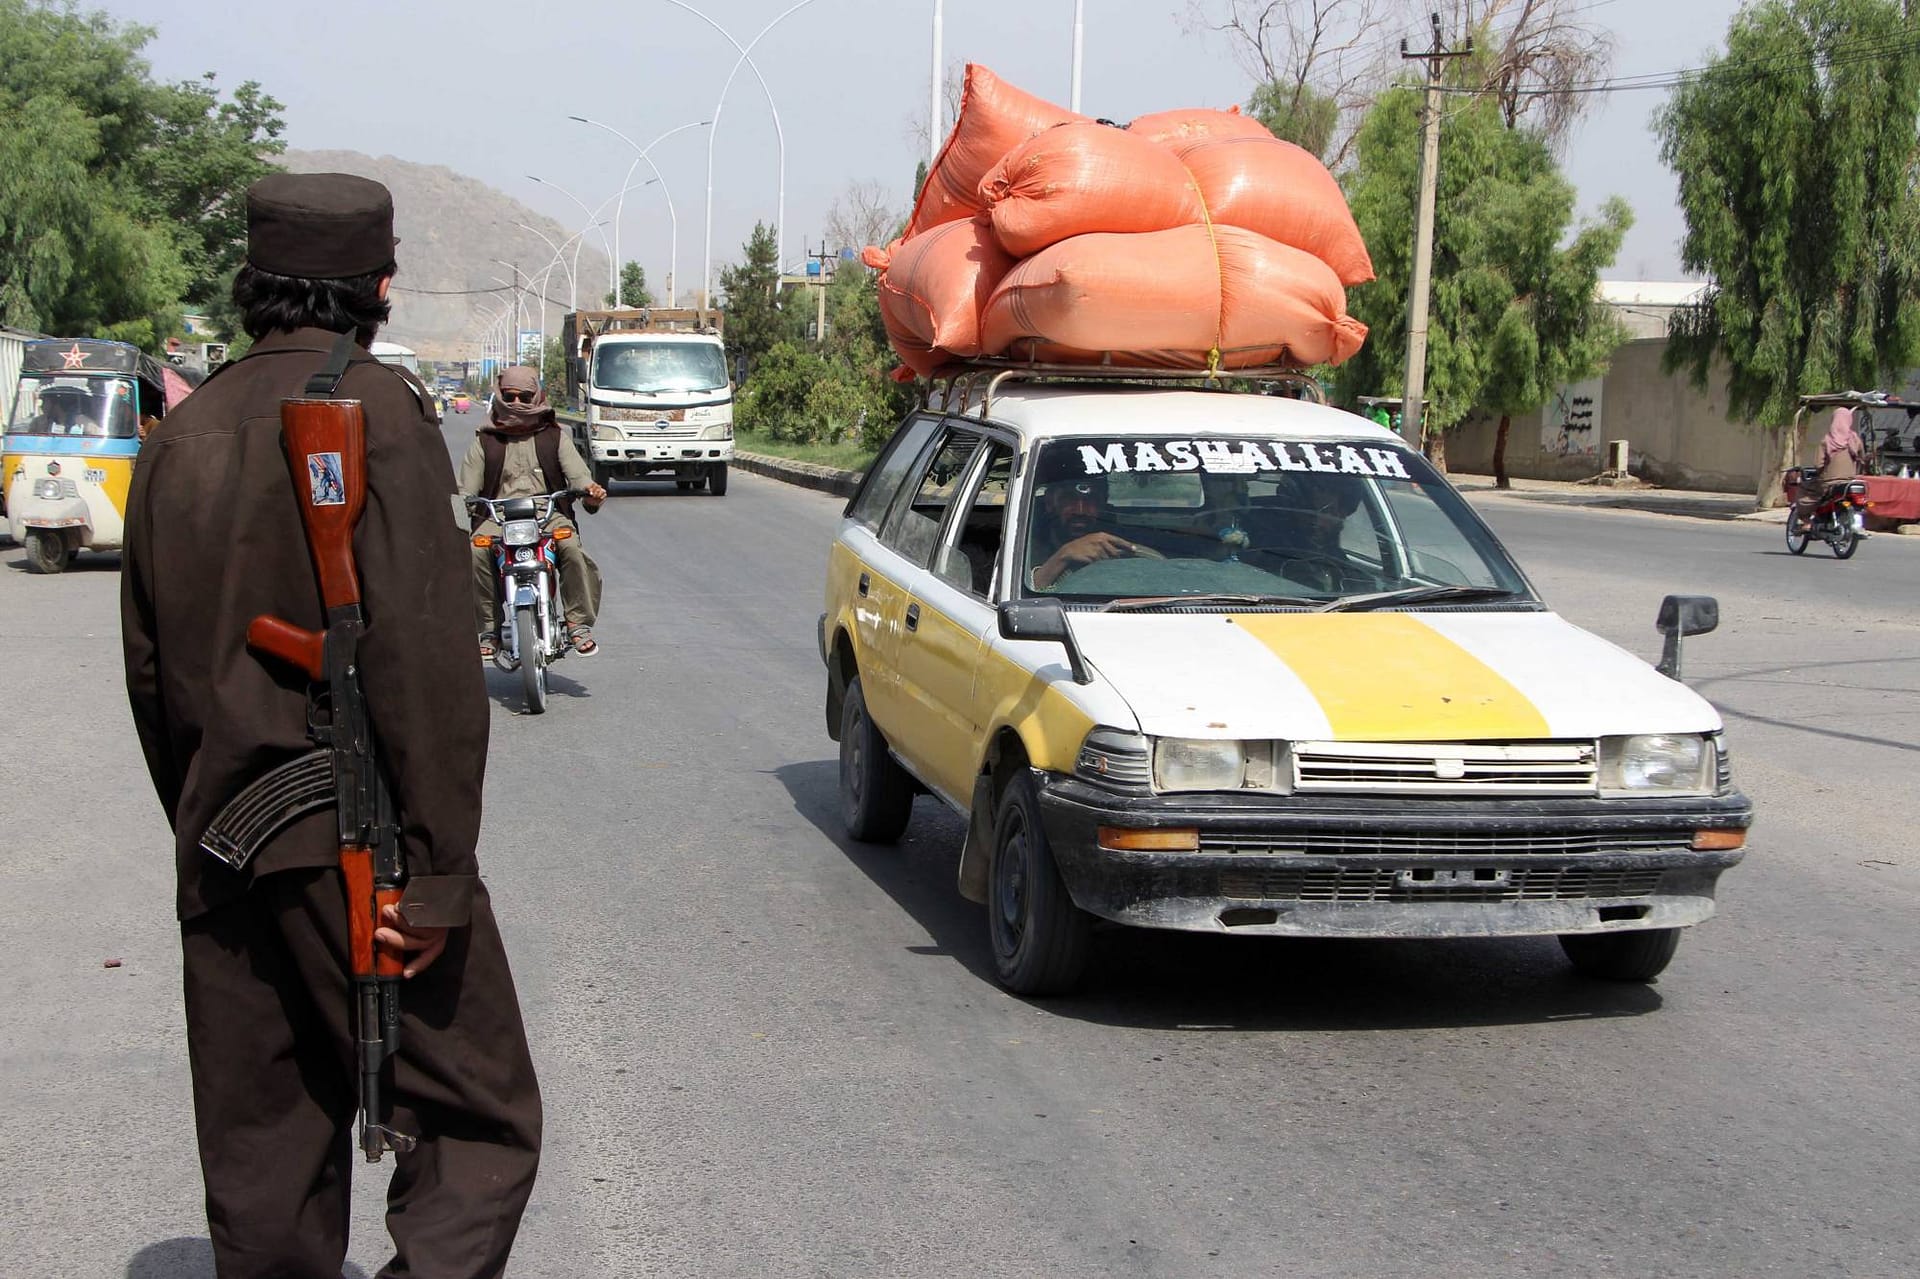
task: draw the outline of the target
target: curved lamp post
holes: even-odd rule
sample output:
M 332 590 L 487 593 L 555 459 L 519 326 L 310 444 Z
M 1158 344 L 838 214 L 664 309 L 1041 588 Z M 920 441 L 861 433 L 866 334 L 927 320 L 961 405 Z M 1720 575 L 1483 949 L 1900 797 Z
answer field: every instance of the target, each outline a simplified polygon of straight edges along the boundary
M 529 180 L 557 191 L 575 204 L 586 216 L 591 226 L 603 226 L 596 221 L 604 207 L 604 201 L 599 209 L 589 209 L 587 205 L 570 191 L 556 183 L 528 174 Z M 609 294 L 617 290 L 617 265 L 614 261 L 615 253 L 612 244 L 608 241 L 605 231 L 601 229 L 600 236 L 609 256 Z
M 756 36 L 744 46 L 725 28 L 685 0 L 665 1 L 696 16 L 720 33 L 738 51 L 739 56 L 724 83 L 712 117 L 713 131 L 709 134 L 707 173 L 705 248 L 705 262 L 703 278 L 703 304 L 711 305 L 712 279 L 712 182 L 714 141 L 727 92 L 742 65 L 750 66 L 767 99 L 776 130 L 779 159 L 779 186 L 775 225 L 777 269 L 784 271 L 783 231 L 784 227 L 785 153 L 784 133 L 769 87 L 750 55 L 753 48 L 784 19 L 816 0 L 798 0 L 768 22 Z
M 677 270 L 677 214 L 664 176 L 650 158 L 650 151 L 661 142 L 682 131 L 712 124 L 711 120 L 690 122 L 664 132 L 642 147 L 618 129 L 588 117 L 575 115 L 568 118 L 608 131 L 635 150 L 636 155 L 625 176 L 614 218 L 614 254 L 618 257 L 625 191 L 632 189 L 633 170 L 642 162 L 646 163 L 663 189 L 669 211 L 671 231 L 670 259 L 668 277 L 669 307 L 676 305 L 674 283 Z M 623 268 L 615 287 L 615 308 L 622 306 Z

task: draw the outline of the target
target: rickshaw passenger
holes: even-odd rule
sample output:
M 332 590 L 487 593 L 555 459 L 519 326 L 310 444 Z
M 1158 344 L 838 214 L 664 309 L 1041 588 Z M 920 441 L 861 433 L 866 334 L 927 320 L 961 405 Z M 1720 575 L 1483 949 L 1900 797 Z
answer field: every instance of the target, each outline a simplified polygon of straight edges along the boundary
M 64 435 L 104 435 L 105 431 L 99 422 L 86 412 L 87 393 L 80 388 L 55 385 L 41 391 L 41 412 L 30 421 L 26 430 L 31 434 Z

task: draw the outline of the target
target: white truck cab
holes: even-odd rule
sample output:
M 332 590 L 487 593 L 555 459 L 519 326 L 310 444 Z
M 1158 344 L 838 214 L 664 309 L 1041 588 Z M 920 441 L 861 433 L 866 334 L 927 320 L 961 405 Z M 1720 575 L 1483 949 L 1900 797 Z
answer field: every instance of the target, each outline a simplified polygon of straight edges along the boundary
M 616 479 L 638 479 L 660 472 L 670 473 L 682 491 L 705 490 L 724 496 L 733 448 L 733 389 L 722 334 L 722 312 L 696 308 L 644 308 L 568 314 L 563 328 L 575 405 L 586 414 L 584 447 L 597 482 L 609 486 Z

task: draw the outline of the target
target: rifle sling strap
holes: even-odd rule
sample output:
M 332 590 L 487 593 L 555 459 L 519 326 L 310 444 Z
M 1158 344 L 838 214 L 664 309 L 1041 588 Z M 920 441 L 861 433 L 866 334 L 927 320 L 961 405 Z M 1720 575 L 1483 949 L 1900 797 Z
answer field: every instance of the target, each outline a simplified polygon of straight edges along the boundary
M 339 334 L 331 350 L 327 361 L 307 382 L 304 389 L 304 395 L 310 398 L 332 398 L 345 372 L 356 345 L 355 338 L 351 332 Z

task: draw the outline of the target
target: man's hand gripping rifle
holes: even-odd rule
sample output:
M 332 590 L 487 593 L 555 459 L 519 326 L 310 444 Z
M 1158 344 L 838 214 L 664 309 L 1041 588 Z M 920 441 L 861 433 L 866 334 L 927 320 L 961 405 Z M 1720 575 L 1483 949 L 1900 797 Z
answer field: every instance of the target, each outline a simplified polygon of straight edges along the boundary
M 384 911 L 401 900 L 406 874 L 398 843 L 391 796 L 377 761 L 376 746 L 359 678 L 358 645 L 365 628 L 351 535 L 366 501 L 364 413 L 358 401 L 329 398 L 345 367 L 344 350 L 336 349 L 334 360 L 306 385 L 307 397 L 282 401 L 282 437 L 327 618 L 325 632 L 312 632 L 274 616 L 256 616 L 246 631 L 248 647 L 305 673 L 311 682 L 308 734 L 321 749 L 281 767 L 253 784 L 223 811 L 202 841 L 206 849 L 237 867 L 291 817 L 331 802 L 337 810 L 340 866 L 346 890 L 361 1104 L 360 1146 L 367 1161 L 377 1162 L 386 1150 L 411 1151 L 417 1139 L 388 1128 L 382 1097 L 382 1071 L 398 1048 L 401 959 L 374 942 Z M 323 767 L 331 773 L 330 786 L 315 786 Z

